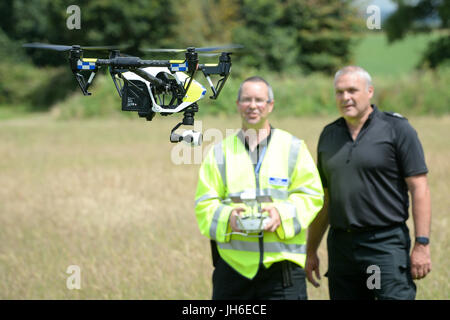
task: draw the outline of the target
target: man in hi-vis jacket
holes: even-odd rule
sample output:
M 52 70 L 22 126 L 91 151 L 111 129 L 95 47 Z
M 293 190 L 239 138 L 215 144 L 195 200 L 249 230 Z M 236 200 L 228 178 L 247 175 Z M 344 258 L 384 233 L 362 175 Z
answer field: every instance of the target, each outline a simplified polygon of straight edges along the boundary
M 195 212 L 201 233 L 212 240 L 213 260 L 215 268 L 213 275 L 213 299 L 307 299 L 306 285 L 304 268 L 306 255 L 306 236 L 308 226 L 323 205 L 323 189 L 316 166 L 304 142 L 285 131 L 271 126 L 268 120 L 274 106 L 273 90 L 262 77 L 250 77 L 242 83 L 238 94 L 237 107 L 242 119 L 242 129 L 235 134 L 227 137 L 212 148 L 200 167 L 196 198 Z M 260 232 L 249 234 L 241 230 L 240 218 L 247 217 L 252 208 L 243 203 L 230 201 L 244 195 L 253 194 L 271 200 L 258 203 L 258 212 L 270 218 Z

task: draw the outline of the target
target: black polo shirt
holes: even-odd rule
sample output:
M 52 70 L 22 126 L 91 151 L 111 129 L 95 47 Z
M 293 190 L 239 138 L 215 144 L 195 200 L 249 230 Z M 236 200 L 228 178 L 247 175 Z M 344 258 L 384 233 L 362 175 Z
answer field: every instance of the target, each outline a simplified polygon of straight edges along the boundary
M 328 214 L 331 227 L 341 229 L 356 229 L 361 228 L 384 227 L 403 222 L 408 219 L 409 198 L 405 178 L 428 172 L 422 147 L 416 132 L 405 118 L 397 114 L 379 111 L 376 106 L 372 105 L 373 110 L 354 142 L 343 117 L 324 127 L 320 136 L 318 147 L 318 168 L 324 188 L 328 188 L 329 198 Z

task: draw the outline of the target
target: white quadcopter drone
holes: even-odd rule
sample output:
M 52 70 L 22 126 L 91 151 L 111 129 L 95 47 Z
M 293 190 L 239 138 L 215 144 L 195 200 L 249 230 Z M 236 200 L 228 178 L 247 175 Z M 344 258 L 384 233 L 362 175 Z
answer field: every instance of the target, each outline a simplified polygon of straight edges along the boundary
M 183 119 L 171 130 L 170 141 L 174 143 L 184 141 L 196 147 L 202 143 L 202 134 L 189 129 L 180 134 L 174 132 L 182 125 L 194 125 L 194 113 L 198 111 L 198 101 L 206 95 L 206 88 L 193 78 L 199 69 L 206 78 L 213 94 L 210 98 L 217 99 L 231 71 L 231 52 L 220 52 L 218 64 L 199 64 L 198 52 L 217 51 L 224 49 L 232 49 L 243 48 L 239 45 L 231 45 L 219 47 L 199 48 L 190 47 L 186 49 L 146 49 L 142 51 L 157 52 L 185 52 L 185 60 L 144 60 L 137 57 L 122 55 L 117 48 L 108 46 L 96 47 L 82 47 L 78 45 L 69 46 L 38 43 L 30 43 L 22 46 L 29 48 L 35 48 L 62 51 L 69 51 L 69 61 L 71 69 L 84 95 L 91 95 L 88 89 L 92 83 L 99 69 L 103 66 L 107 66 L 118 93 L 122 100 L 122 110 L 137 112 L 139 116 L 151 121 L 157 113 L 165 116 L 181 112 L 185 113 Z M 83 58 L 83 50 L 109 50 L 109 59 L 89 58 Z M 214 86 L 210 76 L 217 75 L 221 77 Z

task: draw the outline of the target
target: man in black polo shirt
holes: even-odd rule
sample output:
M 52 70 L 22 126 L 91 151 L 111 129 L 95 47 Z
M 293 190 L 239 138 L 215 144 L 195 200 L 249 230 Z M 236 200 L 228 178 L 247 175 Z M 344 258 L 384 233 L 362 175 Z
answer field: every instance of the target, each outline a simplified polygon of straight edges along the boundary
M 369 74 L 361 67 L 349 66 L 337 71 L 334 82 L 336 103 L 342 117 L 325 127 L 321 134 L 318 145 L 318 167 L 325 193 L 325 205 L 310 227 L 307 244 L 307 257 L 305 269 L 309 281 L 315 286 L 319 285 L 313 275 L 320 279 L 317 250 L 329 223 L 330 227 L 327 240 L 329 269 L 328 275 L 330 299 L 415 299 L 416 289 L 413 279 L 423 279 L 431 270 L 429 242 L 431 215 L 430 194 L 427 181 L 427 168 L 422 147 L 416 132 L 405 118 L 395 113 L 382 112 L 370 103 L 374 91 Z M 412 212 L 416 239 L 410 256 L 410 235 L 405 222 L 408 218 L 409 199 L 408 190 L 412 198 Z

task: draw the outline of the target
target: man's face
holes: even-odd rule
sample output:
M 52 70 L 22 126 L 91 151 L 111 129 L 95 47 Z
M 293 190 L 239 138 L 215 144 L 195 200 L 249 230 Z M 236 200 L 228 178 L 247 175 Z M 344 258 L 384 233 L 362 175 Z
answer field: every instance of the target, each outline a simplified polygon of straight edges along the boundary
M 373 95 L 373 87 L 371 86 L 367 87 L 366 80 L 356 73 L 347 73 L 338 78 L 335 84 L 335 98 L 338 109 L 342 116 L 347 119 L 355 119 L 360 118 L 367 113 L 370 107 L 370 100 Z
M 237 103 L 238 110 L 241 116 L 243 122 L 243 126 L 247 128 L 253 128 L 258 129 L 263 128 L 267 119 L 269 114 L 272 113 L 274 102 L 268 102 L 269 99 L 268 94 L 268 86 L 263 82 L 255 82 L 249 81 L 244 83 L 242 87 L 240 99 Z

